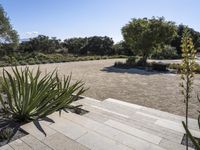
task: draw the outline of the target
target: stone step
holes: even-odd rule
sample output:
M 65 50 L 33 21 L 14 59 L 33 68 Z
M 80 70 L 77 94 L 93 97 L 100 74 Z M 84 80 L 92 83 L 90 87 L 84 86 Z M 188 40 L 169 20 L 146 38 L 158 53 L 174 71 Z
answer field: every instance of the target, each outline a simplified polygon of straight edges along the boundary
M 1 147 L 0 146 L 0 150 L 14 150 L 12 147 L 7 144 L 8 145 L 5 145 Z
M 87 129 L 79 125 L 68 120 L 61 117 L 60 117 L 58 113 L 55 113 L 49 116 L 49 118 L 50 118 L 56 122 L 48 126 L 51 128 L 58 132 L 59 132 L 70 138 L 74 140 L 78 139 L 78 138 L 87 133 Z
M 163 120 L 159 120 L 155 122 L 155 124 L 169 129 L 183 133 L 185 133 L 185 130 L 182 124 L 174 122 L 175 121 Z M 200 132 L 192 129 L 189 129 L 193 136 L 194 136 L 198 138 L 200 138 Z
M 118 100 L 111 98 L 107 98 L 109 99 L 106 99 L 102 102 L 109 102 L 114 104 L 118 104 L 119 108 L 121 106 L 126 106 L 128 108 L 137 109 L 141 109 L 142 107 L 142 106 L 130 103 Z
M 123 119 L 116 118 L 115 116 L 109 115 L 104 114 L 95 112 L 90 112 L 90 113 L 83 115 L 86 117 L 96 121 L 100 123 L 103 123 L 109 120 L 109 119 L 117 121 L 127 125 L 146 132 L 149 133 L 153 134 L 166 139 L 176 143 L 180 143 L 182 139 L 183 135 L 178 132 L 176 132 L 172 130 L 157 126 L 158 125 L 152 125 L 151 128 L 149 127 L 145 124 L 142 125 L 137 122 L 138 121 L 133 121 L 126 119 L 123 120 Z
M 92 98 L 86 97 L 84 97 L 81 99 L 73 102 L 73 105 L 92 105 L 99 106 L 99 105 L 102 101 L 97 100 Z
M 165 112 L 151 108 L 146 107 L 130 103 L 114 99 L 110 98 L 106 99 L 107 100 L 102 101 L 102 104 L 106 104 L 104 105 L 111 110 L 117 111 L 117 109 L 122 108 L 124 109 L 123 114 L 126 114 L 127 116 L 131 116 L 132 112 L 136 112 L 138 114 L 146 117 L 149 118 L 157 120 L 164 119 L 176 122 L 182 124 L 182 121 L 185 121 L 185 117 L 176 115 L 166 112 Z M 190 118 L 188 120 L 190 129 L 199 131 L 199 128 L 197 120 Z M 121 113 L 121 110 L 119 110 L 119 113 Z M 131 108 L 133 109 L 130 109 Z
M 32 148 L 30 149 L 37 150 L 52 150 L 52 148 L 51 148 L 45 144 L 43 143 L 42 142 L 31 135 L 29 135 L 31 134 L 27 135 L 21 138 L 20 140 L 24 142 Z
M 130 134 L 134 136 L 138 137 L 147 141 L 155 144 L 159 144 L 162 138 L 158 136 L 154 135 L 144 131 L 134 128 L 122 123 L 112 120 L 109 120 L 105 122 L 105 124 L 110 126 L 114 128 L 124 132 L 128 134 Z
M 13 148 L 15 150 L 32 150 L 31 147 L 21 140 L 19 139 L 18 139 L 14 141 L 10 143 L 9 142 L 9 146 Z
M 21 127 L 21 128 L 33 136 L 39 140 L 41 140 L 56 133 L 58 131 L 56 131 L 48 126 L 48 125 L 38 123 L 36 124 L 35 122 L 35 124 L 32 122 L 29 123 L 22 126 Z
M 60 133 L 57 133 L 44 139 L 41 141 L 50 147 L 54 150 L 90 150 L 90 149 L 83 145 L 67 137 Z M 36 149 L 39 150 L 44 150 L 42 149 Z
M 128 134 L 124 132 L 109 126 L 105 124 L 103 124 L 93 120 L 86 117 L 70 113 L 66 113 L 61 117 L 63 117 L 83 126 L 86 128 L 87 128 L 93 132 L 100 134 L 100 135 L 108 138 L 127 146 L 137 150 L 147 150 L 145 149 L 152 150 L 164 150 L 164 149 L 157 145 L 150 142 L 144 140 L 133 135 Z
M 128 147 L 119 143 L 115 143 L 117 142 L 110 139 L 98 134 L 94 132 L 88 132 L 88 133 L 78 139 L 77 142 L 81 143 L 81 144 L 86 146 L 92 150 L 133 150 L 132 148 L 128 148 Z
M 104 119 L 110 119 L 114 118 L 120 121 L 121 121 L 121 120 L 126 122 L 127 121 L 133 121 L 137 123 L 137 122 L 144 125 L 149 124 L 154 124 L 156 120 L 151 118 L 146 117 L 142 117 L 139 115 L 135 113 L 131 113 L 133 114 L 130 116 L 124 115 L 108 109 L 103 108 L 98 106 L 84 105 L 82 108 L 87 110 L 93 113 L 98 114 L 101 116 L 104 116 Z M 90 115 L 90 114 L 91 113 L 87 114 Z
M 181 124 L 183 120 L 184 121 L 185 121 L 185 117 L 181 116 L 180 116 L 166 112 L 150 108 L 144 107 L 143 107 L 136 113 L 141 113 L 139 114 L 147 116 L 151 118 L 164 119 L 176 122 Z M 197 120 L 192 118 L 188 118 L 189 126 L 191 129 L 195 130 L 199 130 L 198 122 Z

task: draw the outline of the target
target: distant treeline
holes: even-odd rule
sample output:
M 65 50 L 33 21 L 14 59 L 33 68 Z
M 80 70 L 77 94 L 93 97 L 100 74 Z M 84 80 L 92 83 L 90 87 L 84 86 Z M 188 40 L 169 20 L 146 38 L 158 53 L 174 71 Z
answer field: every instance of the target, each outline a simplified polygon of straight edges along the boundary
M 17 51 L 24 52 L 33 52 L 52 53 L 61 53 L 66 54 L 68 53 L 78 55 L 112 55 L 117 54 L 122 52 L 117 52 L 115 48 L 114 47 L 114 43 L 112 39 L 112 38 L 105 36 L 104 37 L 100 36 L 87 37 L 83 38 L 80 37 L 76 38 L 72 38 L 66 39 L 63 41 L 59 40 L 61 39 L 53 38 L 49 38 L 48 36 L 40 35 L 37 37 L 33 38 L 28 41 L 20 43 L 18 48 Z
M 51 37 L 44 35 L 40 35 L 27 41 L 19 42 L 19 37 L 16 30 L 13 29 L 7 16 L 2 6 L 0 4 L 0 56 L 11 55 L 14 53 L 32 53 L 36 52 L 47 54 L 56 53 L 67 54 L 71 54 L 80 56 L 91 55 L 129 55 L 141 55 L 137 51 L 146 48 L 142 51 L 146 53 L 151 50 L 144 47 L 150 47 L 155 49 L 159 46 L 155 47 L 153 45 L 162 45 L 161 38 L 162 33 L 166 33 L 165 29 L 169 29 L 172 27 L 176 34 L 173 33 L 174 36 L 169 35 L 162 38 L 163 41 L 171 41 L 167 43 L 163 42 L 165 45 L 160 47 L 158 50 L 151 51 L 147 56 L 151 58 L 164 59 L 177 58 L 181 58 L 181 40 L 185 26 L 186 25 L 178 25 L 178 26 L 173 23 L 165 21 L 164 17 L 158 18 L 146 19 L 148 18 L 138 19 L 134 19 L 122 28 L 122 34 L 125 40 L 114 44 L 113 38 L 105 36 L 79 37 L 69 38 L 62 41 L 55 37 Z M 191 28 L 186 27 L 189 29 L 195 48 L 200 52 L 200 33 Z
M 1 55 L 5 55 L 13 51 L 18 52 L 26 53 L 27 52 L 38 52 L 50 54 L 51 53 L 56 53 L 69 54 L 67 53 L 78 55 L 132 55 L 135 53 L 128 46 L 124 41 L 114 44 L 114 42 L 111 37 L 103 36 L 105 37 L 99 36 L 88 37 L 82 38 L 80 37 L 76 38 L 72 38 L 66 39 L 63 41 L 60 40 L 55 37 L 51 38 L 47 36 L 43 35 L 39 35 L 38 37 L 32 38 L 28 41 L 26 41 L 19 43 L 17 47 L 12 47 L 12 45 L 10 44 L 2 44 L 1 49 Z M 181 40 L 183 32 L 185 26 L 183 25 L 178 25 L 177 35 L 173 41 L 172 39 L 171 45 L 168 46 L 169 51 L 171 51 L 179 56 L 181 55 Z M 190 32 L 192 36 L 195 47 L 200 51 L 200 33 L 191 28 L 189 28 Z M 165 52 L 166 54 L 166 49 Z

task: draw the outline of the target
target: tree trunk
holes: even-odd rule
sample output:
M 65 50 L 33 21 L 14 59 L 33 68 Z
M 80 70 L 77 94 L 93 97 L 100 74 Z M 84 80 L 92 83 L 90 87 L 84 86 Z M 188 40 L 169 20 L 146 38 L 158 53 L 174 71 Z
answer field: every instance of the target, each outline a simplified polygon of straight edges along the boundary
M 147 60 L 148 56 L 144 53 L 142 57 L 142 66 L 146 66 L 147 64 Z

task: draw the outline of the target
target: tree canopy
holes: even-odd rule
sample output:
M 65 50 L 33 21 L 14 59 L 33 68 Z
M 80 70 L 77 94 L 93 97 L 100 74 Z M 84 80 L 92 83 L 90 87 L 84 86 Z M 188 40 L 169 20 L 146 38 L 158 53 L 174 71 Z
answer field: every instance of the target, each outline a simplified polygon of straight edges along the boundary
M 16 33 L 16 29 L 15 31 L 10 23 L 9 18 L 8 18 L 6 13 L 1 5 L 0 6 L 0 42 L 1 46 L 0 44 L 1 47 L 5 45 L 5 44 L 10 46 L 12 47 L 16 47 L 19 41 L 17 31 Z
M 122 28 L 122 34 L 124 38 L 125 41 L 134 52 L 142 56 L 144 66 L 146 63 L 146 61 L 148 57 L 153 51 L 154 49 L 158 49 L 162 47 L 167 44 L 170 44 L 173 39 L 175 38 L 177 29 L 175 23 L 170 21 L 165 21 L 164 17 L 158 18 L 153 17 L 150 19 L 145 18 L 139 19 L 134 18 L 127 24 Z
M 64 40 L 64 44 L 65 48 L 67 48 L 69 53 L 84 55 L 109 55 L 114 54 L 114 51 L 112 47 L 114 43 L 112 39 L 112 38 L 105 36 L 91 36 L 93 37 L 78 38 L 74 38 L 66 39 Z
M 56 52 L 54 51 L 58 49 L 61 48 L 61 43 L 60 45 L 61 40 L 56 38 L 56 37 L 49 38 L 48 36 L 42 35 L 38 35 L 37 37 L 33 38 L 32 38 L 28 41 L 22 42 L 20 45 L 19 50 L 25 52 L 36 52 L 51 53 Z
M 182 51 L 181 50 L 181 41 L 183 37 L 183 33 L 186 28 L 190 33 L 191 37 L 193 41 L 194 47 L 196 49 L 200 47 L 200 32 L 198 32 L 193 29 L 186 26 L 186 25 L 181 24 L 178 26 L 177 35 L 173 41 L 172 39 L 171 45 L 176 48 L 178 54 L 181 55 Z

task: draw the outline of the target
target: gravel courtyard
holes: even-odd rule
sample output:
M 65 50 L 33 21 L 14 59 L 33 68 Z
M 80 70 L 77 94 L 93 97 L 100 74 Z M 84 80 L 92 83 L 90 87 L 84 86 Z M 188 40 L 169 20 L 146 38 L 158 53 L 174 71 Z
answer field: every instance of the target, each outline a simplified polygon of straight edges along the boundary
M 109 98 L 113 98 L 149 107 L 157 109 L 179 115 L 184 115 L 184 105 L 182 95 L 180 94 L 180 90 L 179 85 L 180 79 L 179 75 L 167 73 L 163 73 L 149 72 L 144 71 L 135 69 L 119 69 L 111 67 L 115 61 L 125 61 L 122 59 L 113 59 L 111 60 L 98 60 L 94 61 L 74 62 L 63 63 L 53 64 L 49 64 L 39 65 L 41 70 L 45 73 L 53 70 L 56 68 L 58 69 L 59 75 L 68 75 L 72 72 L 73 80 L 77 80 L 81 79 L 86 82 L 86 87 L 89 87 L 89 90 L 84 95 L 90 97 L 97 99 L 102 100 Z M 196 94 L 200 91 L 199 87 L 200 85 L 200 75 L 196 75 L 194 89 L 193 98 L 190 103 L 190 111 L 189 113 L 191 117 L 196 119 L 198 114 L 197 111 L 200 107 L 196 98 Z M 30 68 L 37 68 L 37 65 L 34 65 Z M 2 67 L 0 70 L 2 75 Z M 7 68 L 8 70 L 11 68 Z

